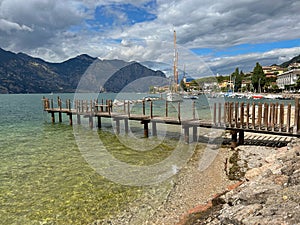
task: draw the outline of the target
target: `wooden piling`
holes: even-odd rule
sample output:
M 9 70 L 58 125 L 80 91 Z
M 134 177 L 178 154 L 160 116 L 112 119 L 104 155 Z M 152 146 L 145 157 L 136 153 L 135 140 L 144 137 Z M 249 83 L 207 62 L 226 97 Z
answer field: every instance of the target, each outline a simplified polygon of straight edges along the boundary
M 130 133 L 129 132 L 129 124 L 128 119 L 124 119 L 125 135 L 126 134 Z
M 216 125 L 216 120 L 217 122 L 216 116 L 217 112 L 216 111 L 217 109 L 216 104 L 218 103 L 214 103 L 213 108 L 213 125 Z
M 254 130 L 255 128 L 255 118 L 256 120 L 255 115 L 255 104 L 253 101 L 252 106 L 252 126 Z
M 197 142 L 198 141 L 197 130 L 197 126 L 193 126 L 193 142 Z
M 240 105 L 241 109 L 240 107 L 240 119 L 241 127 L 244 128 L 244 103 L 243 101 Z
M 89 126 L 92 130 L 93 128 L 93 116 L 89 116 Z
M 148 120 L 146 121 L 147 120 L 142 120 L 141 122 L 144 126 L 144 137 L 147 138 L 149 137 L 149 130 L 148 125 L 149 121 Z
M 218 124 L 221 125 L 221 117 L 222 111 L 222 107 L 221 103 L 219 103 L 218 112 Z
M 300 124 L 299 109 L 299 98 L 295 98 L 295 117 L 294 122 L 295 120 L 295 125 L 296 127 L 295 126 L 296 133 L 299 133 L 300 131 Z
M 97 126 L 100 130 L 102 126 L 101 116 L 97 116 Z
M 157 136 L 157 126 L 156 122 L 152 122 L 152 136 Z
M 178 102 L 178 121 L 181 121 L 181 117 L 180 106 L 180 102 Z
M 165 116 L 168 117 L 168 101 L 166 101 L 165 104 Z
M 257 118 L 258 116 L 257 124 L 258 122 L 258 126 L 261 130 L 262 126 L 262 103 L 259 102 L 258 105 L 258 113 Z
M 145 114 L 145 100 L 143 100 L 142 103 L 142 112 L 144 116 Z
M 280 107 L 279 123 L 280 131 L 283 131 L 284 127 L 284 106 L 281 102 Z
M 120 119 L 116 118 L 114 119 L 116 123 L 116 133 L 119 134 L 120 134 Z
M 289 102 L 287 110 L 287 131 L 288 133 L 292 131 L 290 131 L 291 125 L 290 127 L 291 117 L 291 105 Z
M 186 143 L 189 143 L 189 126 L 183 126 L 184 132 L 184 139 Z
M 240 128 L 239 121 L 238 122 L 239 117 L 238 119 L 239 115 L 239 104 L 237 101 L 235 104 L 235 109 L 234 110 L 235 114 L 234 112 L 235 117 L 234 115 L 235 119 L 235 127 Z

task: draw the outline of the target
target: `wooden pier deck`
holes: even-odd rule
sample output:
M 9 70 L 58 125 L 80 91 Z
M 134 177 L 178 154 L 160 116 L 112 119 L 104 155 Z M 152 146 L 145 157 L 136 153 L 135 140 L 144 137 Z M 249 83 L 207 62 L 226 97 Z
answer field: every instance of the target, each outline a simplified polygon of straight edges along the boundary
M 55 123 L 55 114 L 58 114 L 58 120 L 62 123 L 62 114 L 68 115 L 70 125 L 73 125 L 73 116 L 77 117 L 77 124 L 81 124 L 81 117 L 88 118 L 90 127 L 94 128 L 94 118 L 97 118 L 97 127 L 101 129 L 101 118 L 111 118 L 116 124 L 116 132 L 120 134 L 120 121 L 124 121 L 125 131 L 127 134 L 129 129 L 128 122 L 130 120 L 140 121 L 144 128 L 144 136 L 149 137 L 149 124 L 151 124 L 153 137 L 157 135 L 157 123 L 166 124 L 178 125 L 183 128 L 185 141 L 190 143 L 189 136 L 192 127 L 192 133 L 193 141 L 197 141 L 197 128 L 200 127 L 216 129 L 230 130 L 232 137 L 232 142 L 242 144 L 244 144 L 245 136 L 245 132 L 259 133 L 273 135 L 296 137 L 300 137 L 300 115 L 299 111 L 300 107 L 298 98 L 295 99 L 295 105 L 292 107 L 290 103 L 286 105 L 282 103 L 252 103 L 236 102 L 214 103 L 211 109 L 212 115 L 211 120 L 203 120 L 200 118 L 196 118 L 196 111 L 195 102 L 191 102 L 190 110 L 192 114 L 191 118 L 182 118 L 181 113 L 181 106 L 178 102 L 177 116 L 169 116 L 169 109 L 167 101 L 163 115 L 153 115 L 153 102 L 140 102 L 142 113 L 138 114 L 133 114 L 130 109 L 130 102 L 124 102 L 123 108 L 122 112 L 115 112 L 114 107 L 111 100 L 101 101 L 99 104 L 98 100 L 75 100 L 72 105 L 70 99 L 66 100 L 63 108 L 63 101 L 58 97 L 54 104 L 54 99 L 43 98 L 43 107 L 45 111 L 51 114 L 52 122 Z M 150 103 L 150 112 L 146 115 L 145 105 Z

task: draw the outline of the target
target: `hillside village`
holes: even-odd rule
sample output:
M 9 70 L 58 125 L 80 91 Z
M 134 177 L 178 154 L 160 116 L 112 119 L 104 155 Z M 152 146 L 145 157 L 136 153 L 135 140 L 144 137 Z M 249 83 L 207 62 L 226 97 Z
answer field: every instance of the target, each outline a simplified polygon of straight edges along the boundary
M 180 86 L 182 91 L 191 92 L 219 92 L 217 91 L 226 92 L 230 91 L 235 92 L 243 92 L 266 93 L 295 92 L 300 92 L 300 63 L 292 59 L 290 64 L 284 63 L 281 65 L 261 66 L 258 62 L 252 72 L 244 73 L 237 68 L 232 74 L 228 75 L 218 75 L 211 77 L 207 77 L 196 79 L 189 78 L 185 76 L 183 78 L 178 86 Z M 169 87 L 164 87 L 160 88 L 156 87 L 155 89 L 158 91 L 166 91 Z

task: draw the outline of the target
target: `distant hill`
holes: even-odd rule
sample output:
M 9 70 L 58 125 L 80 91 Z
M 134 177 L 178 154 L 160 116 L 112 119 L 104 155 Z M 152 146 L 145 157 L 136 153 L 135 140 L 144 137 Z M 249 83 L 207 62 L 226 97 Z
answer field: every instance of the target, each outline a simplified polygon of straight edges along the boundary
M 300 55 L 297 56 L 288 61 L 281 64 L 280 66 L 284 68 L 286 68 L 292 63 L 300 63 Z
M 39 58 L 32 57 L 23 53 L 14 53 L 0 48 L 0 93 L 51 93 L 74 92 L 80 83 L 81 91 L 98 91 L 104 87 L 107 92 L 117 92 L 136 79 L 153 76 L 163 78 L 166 76 L 161 72 L 152 70 L 135 62 L 127 62 L 120 60 L 100 60 L 85 54 L 70 59 L 60 63 L 53 63 L 47 62 Z M 147 91 L 151 82 L 144 87 L 139 91 Z

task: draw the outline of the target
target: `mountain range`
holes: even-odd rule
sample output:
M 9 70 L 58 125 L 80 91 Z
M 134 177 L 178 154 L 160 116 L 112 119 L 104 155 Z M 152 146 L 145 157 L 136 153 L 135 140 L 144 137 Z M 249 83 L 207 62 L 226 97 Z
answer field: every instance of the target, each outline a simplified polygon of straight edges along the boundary
M 118 92 L 125 90 L 128 92 L 145 92 L 149 90 L 149 86 L 156 85 L 163 85 L 168 84 L 165 74 L 160 71 L 155 71 L 146 67 L 136 62 L 127 62 L 120 60 L 102 60 L 83 54 L 60 63 L 51 63 L 39 58 L 35 58 L 23 53 L 14 53 L 0 48 L 0 93 L 49 93 L 53 92 L 58 93 L 64 93 L 77 91 L 82 92 L 98 92 L 104 90 L 108 92 Z

